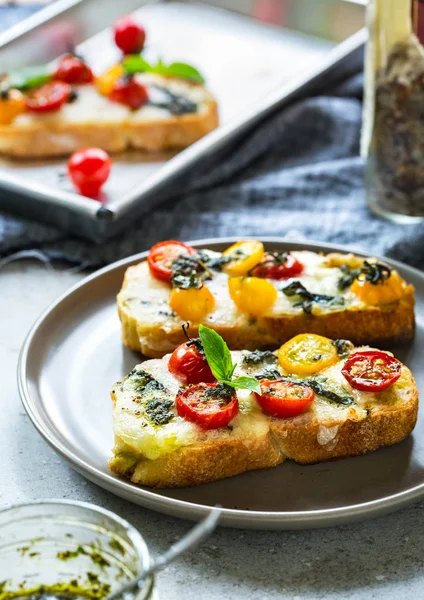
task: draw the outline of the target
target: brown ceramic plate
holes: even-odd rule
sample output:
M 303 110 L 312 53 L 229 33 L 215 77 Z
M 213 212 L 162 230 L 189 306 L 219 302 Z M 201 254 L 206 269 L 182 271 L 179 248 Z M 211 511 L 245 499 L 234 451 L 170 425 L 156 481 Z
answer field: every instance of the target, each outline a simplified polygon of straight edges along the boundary
M 22 349 L 18 370 L 19 387 L 24 406 L 35 426 L 51 446 L 87 478 L 117 495 L 154 510 L 184 518 L 197 520 L 206 514 L 210 505 L 223 505 L 222 524 L 250 528 L 288 529 L 327 526 L 378 515 L 394 510 L 424 497 L 424 419 L 421 413 L 414 434 L 399 445 L 379 450 L 369 455 L 309 466 L 301 466 L 288 461 L 276 468 L 243 474 L 226 480 L 193 488 L 162 490 L 157 491 L 136 486 L 113 475 L 106 467 L 113 443 L 111 405 L 108 394 L 112 384 L 128 373 L 141 357 L 122 346 L 115 297 L 120 288 L 126 268 L 147 256 L 143 253 L 118 262 L 91 275 L 75 286 L 42 315 L 31 331 Z M 424 371 L 422 367 L 422 350 L 424 343 L 424 275 L 417 270 L 387 259 L 416 289 L 417 334 L 414 341 L 406 347 L 392 349 L 412 369 L 420 389 L 424 391 Z M 272 250 L 307 249 L 324 252 L 347 249 L 339 246 L 297 243 L 267 238 L 264 242 Z M 193 246 L 222 250 L 236 240 L 230 239 L 194 241 Z

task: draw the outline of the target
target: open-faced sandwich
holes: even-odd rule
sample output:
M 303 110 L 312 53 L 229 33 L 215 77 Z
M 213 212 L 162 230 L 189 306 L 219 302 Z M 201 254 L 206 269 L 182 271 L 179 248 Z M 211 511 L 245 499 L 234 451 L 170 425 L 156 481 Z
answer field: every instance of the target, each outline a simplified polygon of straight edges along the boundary
M 178 487 L 202 484 L 251 470 L 276 466 L 288 458 L 304 464 L 366 453 L 401 441 L 413 430 L 417 417 L 418 393 L 411 371 L 390 353 L 364 347 L 356 348 L 347 340 L 333 340 L 313 334 L 300 334 L 282 345 L 278 351 L 230 351 L 218 333 L 201 325 L 199 338 L 186 341 L 170 355 L 138 364 L 125 379 L 115 384 L 112 391 L 115 440 L 114 455 L 110 462 L 111 470 L 137 484 L 159 487 Z
M 216 101 L 203 85 L 204 79 L 195 68 L 184 63 L 165 64 L 161 61 L 153 65 L 138 53 L 143 47 L 145 36 L 141 27 L 128 18 L 115 26 L 115 40 L 124 53 L 122 60 L 97 77 L 82 57 L 72 53 L 63 56 L 54 64 L 43 67 L 32 67 L 8 73 L 0 77 L 0 153 L 15 157 L 33 158 L 66 155 L 85 147 L 96 146 L 108 152 L 120 152 L 127 149 L 158 150 L 186 147 L 199 139 L 218 125 L 218 113 Z
M 118 299 L 118 307 L 125 345 L 150 357 L 161 357 L 184 341 L 181 324 L 186 321 L 192 323 L 189 335 L 196 336 L 199 323 L 204 324 L 220 333 L 232 350 L 274 348 L 300 333 L 316 333 L 333 339 L 346 338 L 357 344 L 369 344 L 385 347 L 393 343 L 410 340 L 414 333 L 414 289 L 404 281 L 397 271 L 376 259 L 337 253 L 325 255 L 309 251 L 267 252 L 260 241 L 249 240 L 235 243 L 223 252 L 196 249 L 179 241 L 160 242 L 151 249 L 147 260 L 128 268 Z

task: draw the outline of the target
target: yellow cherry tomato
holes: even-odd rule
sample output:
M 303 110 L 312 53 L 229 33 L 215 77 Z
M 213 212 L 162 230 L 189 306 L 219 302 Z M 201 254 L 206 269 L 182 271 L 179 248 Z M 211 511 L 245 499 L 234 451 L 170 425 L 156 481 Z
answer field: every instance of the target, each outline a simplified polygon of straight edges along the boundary
M 277 291 L 273 284 L 265 279 L 254 277 L 230 277 L 228 280 L 229 294 L 236 306 L 242 311 L 252 315 L 259 316 L 268 310 L 275 302 L 277 298 Z
M 214 297 L 208 288 L 204 285 L 200 288 L 190 288 L 186 289 L 178 288 L 173 288 L 169 304 L 173 311 L 175 311 L 182 319 L 193 322 L 199 322 L 213 310 L 215 305 L 215 301 Z
M 10 89 L 9 91 L 4 93 L 4 97 L 0 95 L 0 125 L 6 125 L 11 123 L 15 117 L 24 112 L 26 108 L 25 99 L 23 94 L 18 90 L 14 89 Z
M 249 270 L 262 261 L 264 254 L 264 248 L 261 242 L 253 240 L 248 240 L 235 243 L 223 252 L 223 256 L 234 256 L 234 259 L 223 267 L 224 272 L 231 276 L 239 276 L 247 274 Z
M 336 348 L 328 338 L 313 334 L 301 334 L 296 336 L 281 346 L 278 352 L 278 358 L 281 366 L 290 374 L 303 375 L 312 375 L 335 364 L 339 359 Z
M 100 94 L 105 96 L 109 96 L 113 89 L 116 81 L 121 78 L 124 74 L 124 70 L 121 64 L 116 64 L 109 69 L 103 74 L 96 78 L 95 85 L 97 89 Z
M 383 281 L 374 284 L 366 280 L 365 275 L 360 275 L 353 283 L 351 289 L 354 294 L 358 296 L 360 300 L 369 305 L 375 305 L 384 304 L 397 301 L 403 294 L 405 286 L 406 284 L 397 271 L 392 270 L 389 278 Z

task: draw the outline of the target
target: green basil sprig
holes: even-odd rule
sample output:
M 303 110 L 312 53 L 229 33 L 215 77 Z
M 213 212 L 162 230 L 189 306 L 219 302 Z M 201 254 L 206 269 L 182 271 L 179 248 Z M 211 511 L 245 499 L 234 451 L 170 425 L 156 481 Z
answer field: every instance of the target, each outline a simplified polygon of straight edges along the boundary
M 244 376 L 233 378 L 234 371 L 236 367 L 232 360 L 231 354 L 226 343 L 218 333 L 201 324 L 199 327 L 199 336 L 203 346 L 206 359 L 215 378 L 219 381 L 235 389 L 247 389 L 261 394 L 260 383 L 252 377 Z
M 44 66 L 32 66 L 9 72 L 5 81 L 6 87 L 21 90 L 28 90 L 39 87 L 51 80 L 52 76 L 52 71 L 50 67 Z
M 140 55 L 134 54 L 123 57 L 122 66 L 126 72 L 131 75 L 138 73 L 146 72 L 171 77 L 186 79 L 198 83 L 202 84 L 206 81 L 199 71 L 194 67 L 186 63 L 176 62 L 166 65 L 161 59 L 155 64 L 150 63 L 143 57 Z

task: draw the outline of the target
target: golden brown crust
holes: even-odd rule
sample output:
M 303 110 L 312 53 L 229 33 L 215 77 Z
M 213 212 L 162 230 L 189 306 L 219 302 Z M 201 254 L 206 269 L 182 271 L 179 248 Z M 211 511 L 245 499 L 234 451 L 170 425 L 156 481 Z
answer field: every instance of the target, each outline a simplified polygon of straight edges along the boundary
M 92 146 L 100 147 L 111 154 L 130 149 L 153 151 L 187 147 L 218 126 L 218 110 L 216 102 L 210 101 L 205 112 L 183 115 L 159 121 L 108 123 L 92 123 L 78 124 L 43 122 L 33 123 L 27 126 L 0 125 L 0 153 L 16 158 L 41 158 L 67 155 L 81 148 Z
M 340 338 L 349 339 L 356 345 L 367 344 L 383 348 L 411 340 L 415 330 L 414 301 L 414 286 L 407 286 L 401 300 L 390 304 L 378 306 L 369 306 L 364 309 L 350 309 L 343 311 L 328 312 L 317 315 L 310 315 L 303 313 L 273 317 L 260 317 L 244 327 L 227 327 L 215 326 L 214 328 L 225 340 L 232 350 L 244 349 L 249 350 L 268 347 L 275 348 L 300 333 L 314 333 L 334 339 Z M 181 327 L 177 326 L 171 330 L 165 330 L 157 326 L 147 330 L 145 326 L 141 327 L 125 307 L 118 303 L 118 310 L 122 326 L 122 338 L 124 345 L 149 357 L 159 358 L 185 341 Z M 197 336 L 197 327 L 191 327 L 190 335 Z M 125 278 L 123 288 L 127 285 Z
M 273 419 L 271 425 L 272 430 L 278 441 L 283 454 L 301 464 L 311 464 L 333 459 L 364 454 L 374 451 L 383 446 L 388 446 L 401 442 L 411 433 L 416 424 L 418 409 L 418 390 L 413 386 L 409 401 L 404 405 L 393 408 L 373 410 L 362 420 L 349 419 L 338 423 L 334 422 L 323 424 L 316 420 L 308 424 L 299 427 L 290 422 Z M 332 428 L 337 432 L 334 438 L 324 445 L 319 443 L 319 431 L 324 427 Z
M 182 487 L 193 486 L 226 478 L 251 470 L 273 467 L 281 463 L 284 459 L 270 434 L 250 444 L 246 444 L 242 440 L 222 441 L 220 443 L 189 446 L 155 460 L 141 459 L 129 470 L 122 468 L 119 458 L 112 458 L 109 463 L 110 469 L 117 474 L 126 477 L 134 483 L 158 488 L 171 487 Z

